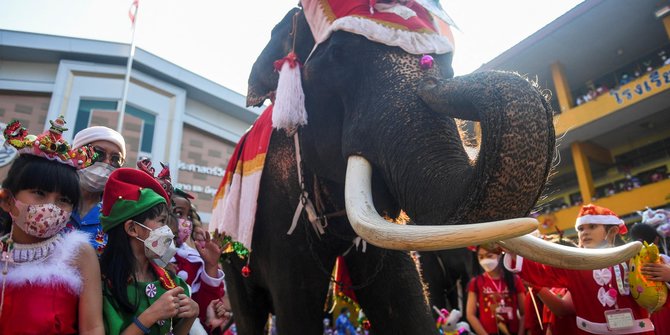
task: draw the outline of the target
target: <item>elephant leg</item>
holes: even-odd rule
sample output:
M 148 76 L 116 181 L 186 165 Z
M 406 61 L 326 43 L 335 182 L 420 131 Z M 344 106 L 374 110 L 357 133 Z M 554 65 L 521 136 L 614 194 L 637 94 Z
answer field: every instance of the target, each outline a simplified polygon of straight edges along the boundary
M 408 252 L 381 249 L 368 244 L 366 252 L 352 252 L 345 258 L 356 294 L 364 312 L 371 322 L 371 334 L 414 334 L 421 335 L 438 333 L 425 296 L 421 279 L 415 263 Z M 355 288 L 361 284 L 368 284 L 363 287 Z
M 270 310 L 270 305 L 267 296 L 267 292 L 252 282 L 250 278 L 246 278 L 241 275 L 241 269 L 244 265 L 244 262 L 236 257 L 231 257 L 230 261 L 223 261 L 222 266 L 225 274 L 226 290 L 226 295 L 228 295 L 234 314 L 234 319 L 238 334 L 243 335 L 263 335 Z
M 282 252 L 267 253 L 270 261 L 266 265 L 272 275 L 267 280 L 271 293 L 278 334 L 287 335 L 318 334 L 323 333 L 323 319 L 325 315 L 324 306 L 330 282 L 330 272 L 334 265 L 335 257 L 330 255 L 330 251 L 324 249 L 330 247 L 328 237 L 324 235 L 323 240 L 318 240 L 310 226 L 307 232 L 299 228 L 291 235 L 280 241 L 274 241 Z M 313 238 L 311 246 L 305 243 L 305 238 Z M 312 235 L 307 237 L 306 233 Z
M 449 307 L 448 306 L 445 295 L 446 280 L 443 268 L 438 261 L 437 256 L 434 252 L 420 252 L 419 261 L 421 265 L 422 276 L 427 288 L 430 306 L 435 306 L 440 309 Z

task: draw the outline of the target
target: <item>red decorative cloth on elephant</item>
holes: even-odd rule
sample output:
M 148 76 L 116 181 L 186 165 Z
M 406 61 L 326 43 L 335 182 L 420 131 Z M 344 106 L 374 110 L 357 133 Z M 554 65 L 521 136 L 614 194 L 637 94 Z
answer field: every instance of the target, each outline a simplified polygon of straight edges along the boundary
M 372 41 L 391 46 L 397 46 L 412 54 L 427 54 L 431 53 L 440 54 L 454 51 L 453 38 L 449 26 L 454 26 L 453 22 L 439 6 L 428 0 L 416 0 L 394 1 L 387 3 L 383 3 L 372 0 L 302 0 L 301 2 L 308 22 L 317 45 L 326 40 L 333 31 L 341 30 L 364 36 Z
M 235 241 L 242 243 L 247 249 L 251 250 L 252 233 L 255 221 L 258 195 L 260 184 L 261 176 L 272 131 L 272 115 L 273 105 L 270 105 L 260 116 L 243 136 L 238 143 L 231 157 L 222 181 L 214 198 L 214 206 L 211 219 L 210 231 L 217 230 L 229 236 Z

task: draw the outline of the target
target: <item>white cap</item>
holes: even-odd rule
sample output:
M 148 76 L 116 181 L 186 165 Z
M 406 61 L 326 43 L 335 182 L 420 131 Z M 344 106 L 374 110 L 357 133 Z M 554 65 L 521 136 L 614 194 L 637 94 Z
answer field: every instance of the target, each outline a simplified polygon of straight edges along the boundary
M 125 141 L 121 134 L 110 128 L 103 126 L 92 126 L 79 131 L 74 137 L 72 145 L 73 148 L 78 148 L 96 141 L 103 140 L 116 144 L 121 150 L 121 154 L 125 160 L 126 152 Z

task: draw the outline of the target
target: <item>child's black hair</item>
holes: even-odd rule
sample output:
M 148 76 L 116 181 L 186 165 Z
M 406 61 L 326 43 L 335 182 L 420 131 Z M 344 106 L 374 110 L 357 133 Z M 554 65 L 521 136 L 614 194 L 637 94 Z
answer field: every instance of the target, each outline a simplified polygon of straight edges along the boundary
M 515 283 L 515 275 L 510 271 L 505 268 L 503 262 L 503 255 L 501 251 L 495 251 L 484 248 L 487 250 L 494 253 L 498 253 L 500 256 L 499 263 L 498 265 L 502 271 L 503 279 L 508 289 L 510 295 L 515 301 L 516 299 L 517 290 Z M 485 272 L 479 264 L 477 253 L 481 247 L 477 246 L 475 254 L 473 258 L 474 263 L 473 266 L 473 277 L 474 279 Z M 478 282 L 476 280 L 475 285 L 478 286 Z
M 135 296 L 140 297 L 140 293 L 136 284 L 137 280 L 135 276 L 136 260 L 130 244 L 130 237 L 126 233 L 123 222 L 108 231 L 108 242 L 102 255 L 100 261 L 101 272 L 104 281 L 103 285 L 107 286 L 108 290 L 103 290 L 104 294 L 119 308 L 128 313 L 136 313 L 140 301 L 131 302 L 128 298 L 127 290 L 133 288 L 138 291 Z M 146 211 L 130 219 L 143 224 L 146 220 L 154 219 L 169 212 L 166 203 L 160 203 L 152 207 Z
M 9 190 L 15 196 L 22 190 L 38 189 L 47 192 L 58 192 L 72 201 L 73 206 L 73 210 L 76 210 L 80 197 L 79 179 L 74 167 L 38 156 L 23 154 L 18 157 L 12 164 L 7 174 L 6 178 L 2 183 L 2 187 Z M 2 211 L 1 219 L 4 233 L 8 233 L 11 226 L 11 219 L 8 214 Z

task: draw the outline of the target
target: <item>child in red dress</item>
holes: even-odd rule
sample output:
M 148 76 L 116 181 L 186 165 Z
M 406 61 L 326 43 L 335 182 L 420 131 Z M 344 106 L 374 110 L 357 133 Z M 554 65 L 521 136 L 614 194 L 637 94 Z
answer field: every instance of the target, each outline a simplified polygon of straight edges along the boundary
M 497 334 L 524 334 L 524 309 L 525 289 L 519 277 L 502 268 L 501 255 L 502 251 L 499 247 L 491 245 L 477 246 L 477 258 L 484 272 L 471 280 L 468 287 L 468 294 L 466 312 L 467 319 L 476 335 Z
M 95 251 L 88 243 L 88 235 L 79 231 L 63 232 L 71 212 L 75 210 L 80 198 L 79 184 L 76 170 L 92 165 L 92 151 L 85 149 L 72 149 L 61 137 L 66 122 L 62 116 L 51 123 L 51 128 L 45 133 L 36 137 L 30 136 L 17 120 L 10 122 L 3 134 L 8 144 L 15 147 L 20 155 L 12 164 L 0 191 L 0 219 L 8 233 L 0 238 L 0 319 L 0 334 L 104 334 L 100 269 Z
M 575 310 L 578 334 L 654 334 L 654 326 L 650 319 L 647 311 L 636 303 L 630 294 L 630 288 L 628 284 L 628 267 L 625 262 L 608 268 L 592 270 L 573 270 L 556 268 L 507 254 L 505 258 L 505 267 L 519 274 L 521 278 L 533 285 L 545 287 L 564 287 L 570 292 Z M 609 209 L 593 205 L 585 205 L 581 210 L 576 222 L 580 248 L 599 248 L 612 246 L 620 233 L 624 234 L 626 230 L 625 223 Z

